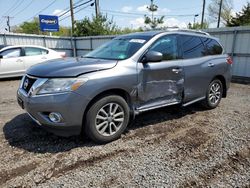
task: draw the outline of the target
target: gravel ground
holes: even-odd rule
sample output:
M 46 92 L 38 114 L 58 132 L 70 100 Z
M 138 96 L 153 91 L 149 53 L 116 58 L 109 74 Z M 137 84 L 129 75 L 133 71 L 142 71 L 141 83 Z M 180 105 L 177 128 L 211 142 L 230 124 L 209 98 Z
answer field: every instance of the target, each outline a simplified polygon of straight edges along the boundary
M 61 138 L 47 132 L 37 125 L 18 107 L 15 96 L 19 80 L 0 81 L 0 182 L 0 187 L 250 187 L 250 85 L 232 84 L 228 97 L 222 101 L 218 108 L 208 111 L 204 110 L 198 105 L 193 105 L 183 109 L 165 108 L 145 113 L 137 117 L 128 129 L 126 133 L 122 135 L 121 139 L 105 145 L 97 145 L 86 139 L 80 139 L 79 137 Z

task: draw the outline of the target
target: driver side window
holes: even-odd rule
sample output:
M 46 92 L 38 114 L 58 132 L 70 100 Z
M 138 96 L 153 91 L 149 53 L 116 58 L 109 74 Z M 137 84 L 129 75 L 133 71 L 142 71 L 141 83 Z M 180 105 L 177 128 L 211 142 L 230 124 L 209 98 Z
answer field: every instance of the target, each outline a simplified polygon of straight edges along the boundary
M 178 51 L 177 40 L 177 36 L 175 35 L 167 35 L 165 36 L 164 36 L 159 39 L 151 46 L 149 50 L 152 51 L 156 51 L 162 53 L 163 57 L 163 61 L 166 60 L 173 60 L 178 59 Z
M 11 49 L 8 49 L 0 53 L 0 56 L 1 54 L 3 59 L 10 58 L 16 58 L 21 56 L 21 49 L 19 48 L 15 48 Z

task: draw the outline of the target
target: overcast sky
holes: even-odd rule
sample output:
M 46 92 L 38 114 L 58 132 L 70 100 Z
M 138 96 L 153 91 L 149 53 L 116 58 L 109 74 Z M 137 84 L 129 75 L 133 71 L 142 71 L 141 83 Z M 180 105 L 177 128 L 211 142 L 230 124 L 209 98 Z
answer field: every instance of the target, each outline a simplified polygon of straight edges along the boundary
M 68 10 L 69 4 L 69 0 L 4 0 L 0 0 L 0 32 L 3 32 L 6 25 L 6 19 L 2 16 L 8 16 L 12 17 L 10 21 L 11 26 L 20 24 L 24 21 L 30 21 L 35 16 L 39 14 L 54 15 L 59 15 L 66 10 Z M 143 15 L 148 13 L 146 7 L 150 2 L 150 0 L 99 0 L 100 4 L 101 12 L 108 15 L 111 19 L 111 16 L 119 27 L 131 27 L 135 28 L 140 26 L 144 26 L 144 17 Z M 203 0 L 155 0 L 155 4 L 157 4 L 159 8 L 157 15 L 165 15 L 165 25 L 170 27 L 173 26 L 185 27 L 189 22 L 193 23 L 195 13 L 200 15 L 195 19 L 200 22 L 201 17 L 202 5 Z M 95 13 L 94 7 L 90 7 L 90 3 L 75 10 L 75 19 L 80 20 L 86 16 L 90 16 Z M 236 12 L 240 11 L 242 7 L 246 4 L 248 0 L 233 0 L 234 11 Z M 66 14 L 60 18 L 60 25 L 70 26 L 71 22 L 67 14 Z M 88 0 L 73 0 L 75 4 L 80 1 L 82 3 Z M 210 2 L 210 0 L 207 0 L 207 6 Z M 80 8 L 85 8 L 81 11 Z

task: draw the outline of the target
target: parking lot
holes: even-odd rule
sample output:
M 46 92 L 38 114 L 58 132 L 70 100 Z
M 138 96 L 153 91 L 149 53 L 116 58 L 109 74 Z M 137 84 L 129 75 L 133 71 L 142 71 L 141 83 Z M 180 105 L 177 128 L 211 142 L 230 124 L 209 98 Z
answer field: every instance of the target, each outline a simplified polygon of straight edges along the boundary
M 166 108 L 145 113 L 138 116 L 119 140 L 105 145 L 97 145 L 86 139 L 80 139 L 79 137 L 61 138 L 46 132 L 32 121 L 24 111 L 19 108 L 16 101 L 16 92 L 19 83 L 18 79 L 0 81 L 0 156 L 0 187 L 84 187 L 115 187 L 119 186 L 134 187 L 142 186 L 151 187 L 199 187 L 203 186 L 220 187 L 250 187 L 250 85 L 232 84 L 227 98 L 222 100 L 218 108 L 208 111 L 196 104 L 182 109 Z

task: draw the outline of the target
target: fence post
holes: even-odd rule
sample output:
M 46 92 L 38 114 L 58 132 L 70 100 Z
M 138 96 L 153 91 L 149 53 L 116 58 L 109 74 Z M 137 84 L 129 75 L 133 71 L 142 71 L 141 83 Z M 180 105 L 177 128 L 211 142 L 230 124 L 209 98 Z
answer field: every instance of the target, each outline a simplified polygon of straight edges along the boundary
M 231 57 L 233 61 L 234 57 L 235 53 L 234 55 L 235 49 L 236 39 L 238 31 L 239 30 L 234 30 L 233 39 L 232 47 L 231 52 Z
M 77 48 L 76 37 L 73 38 L 74 46 L 74 57 L 77 57 Z
M 93 39 L 94 38 L 90 37 L 90 51 L 94 50 L 93 49 Z
M 4 32 L 3 36 L 3 39 L 4 45 L 8 45 L 7 44 L 6 34 Z
M 71 36 L 70 40 L 71 42 L 71 46 L 73 57 L 76 57 L 76 41 L 75 37 Z
M 43 46 L 46 47 L 46 40 L 44 35 L 43 38 Z

